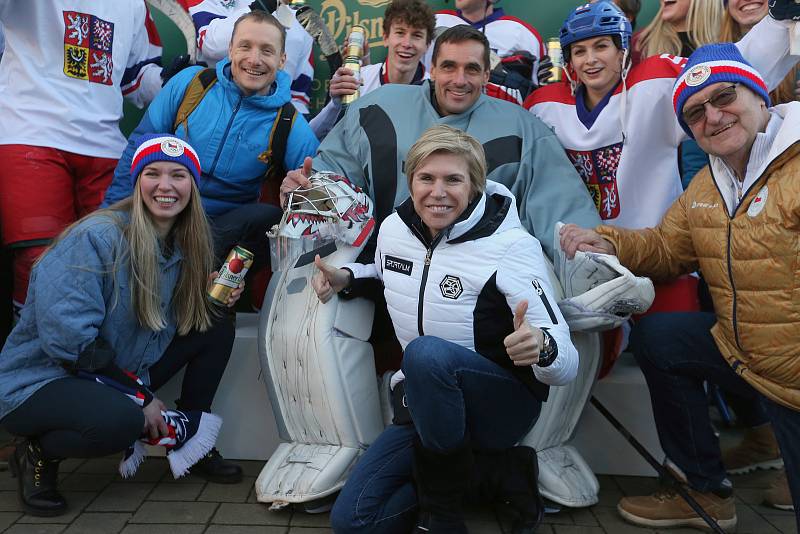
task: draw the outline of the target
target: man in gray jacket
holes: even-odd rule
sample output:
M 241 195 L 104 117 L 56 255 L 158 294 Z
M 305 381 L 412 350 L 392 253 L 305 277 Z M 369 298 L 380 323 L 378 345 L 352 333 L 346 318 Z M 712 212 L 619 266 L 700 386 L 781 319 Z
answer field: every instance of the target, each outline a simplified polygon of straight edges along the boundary
M 323 141 L 315 159 L 307 158 L 302 169 L 289 172 L 281 187 L 282 196 L 300 186 L 308 187 L 307 177 L 312 169 L 329 170 L 347 176 L 352 182 L 368 191 L 375 204 L 375 215 L 379 223 L 409 196 L 403 169 L 407 151 L 425 130 L 436 124 L 446 124 L 468 132 L 483 144 L 488 162 L 488 179 L 502 183 L 515 195 L 523 226 L 540 240 L 546 253 L 553 259 L 553 228 L 558 220 L 592 227 L 600 222 L 591 198 L 554 134 L 540 121 L 513 104 L 486 96 L 482 91 L 489 78 L 489 45 L 483 33 L 465 25 L 447 29 L 436 41 L 429 81 L 417 86 L 394 84 L 384 86 L 352 103 L 344 117 Z

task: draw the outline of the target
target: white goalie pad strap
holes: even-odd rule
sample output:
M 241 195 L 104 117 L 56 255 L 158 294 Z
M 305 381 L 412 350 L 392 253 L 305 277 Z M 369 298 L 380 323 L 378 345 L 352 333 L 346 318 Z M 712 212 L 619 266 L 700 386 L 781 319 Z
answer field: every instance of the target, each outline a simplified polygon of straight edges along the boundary
M 188 54 L 192 62 L 196 60 L 197 42 L 196 29 L 191 16 L 178 0 L 147 0 L 148 4 L 165 15 L 170 21 L 176 25 L 184 37 Z
M 341 300 L 335 297 L 325 304 L 320 303 L 310 283 L 317 269 L 311 263 L 275 275 L 278 280 L 268 293 L 272 297 L 262 313 L 269 313 L 259 332 L 261 364 L 276 420 L 283 438 L 292 442 L 284 445 L 270 459 L 256 485 L 259 502 L 305 502 L 338 490 L 356 459 L 383 429 L 383 424 L 372 347 L 368 342 L 374 313 L 374 304 L 363 299 Z M 332 265 L 340 265 L 355 259 L 358 248 L 343 246 L 339 242 L 339 248 L 324 260 Z
M 655 294 L 654 287 L 650 278 L 634 276 L 615 256 L 588 252 L 577 252 L 574 259 L 567 262 L 574 262 L 578 267 L 572 270 L 573 280 L 581 274 L 594 273 L 598 275 L 594 279 L 598 283 L 583 293 L 560 301 L 559 306 L 572 331 L 601 331 L 617 327 L 629 319 L 632 314 L 644 313 L 652 304 Z M 616 275 L 612 278 L 603 282 L 611 273 Z

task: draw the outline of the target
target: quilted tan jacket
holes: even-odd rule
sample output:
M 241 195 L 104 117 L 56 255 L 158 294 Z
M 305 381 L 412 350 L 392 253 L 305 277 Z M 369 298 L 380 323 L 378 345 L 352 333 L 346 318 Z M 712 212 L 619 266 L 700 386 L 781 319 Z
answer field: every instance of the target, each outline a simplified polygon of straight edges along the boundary
M 767 169 L 747 191 L 732 217 L 708 166 L 694 178 L 686 192 L 673 204 L 657 227 L 635 231 L 606 226 L 598 227 L 598 231 L 616 246 L 619 260 L 637 274 L 663 280 L 700 269 L 709 285 L 717 317 L 712 334 L 722 354 L 735 371 L 765 396 L 795 410 L 800 410 L 800 137 L 797 123 L 786 118 L 774 144 Z M 786 129 L 795 134 L 788 141 Z

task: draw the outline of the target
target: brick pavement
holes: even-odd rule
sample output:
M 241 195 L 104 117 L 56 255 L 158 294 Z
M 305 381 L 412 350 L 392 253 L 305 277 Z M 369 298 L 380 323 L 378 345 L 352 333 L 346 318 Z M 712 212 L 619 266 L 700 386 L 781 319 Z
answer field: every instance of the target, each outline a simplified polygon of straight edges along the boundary
M 141 467 L 135 478 L 123 482 L 116 473 L 117 458 L 104 458 L 87 461 L 68 460 L 62 463 L 60 486 L 71 504 L 69 514 L 55 518 L 35 518 L 23 514 L 17 500 L 15 481 L 8 472 L 0 472 L 0 533 L 15 534 L 312 534 L 330 532 L 327 514 L 315 515 L 289 511 L 272 512 L 255 500 L 253 484 L 263 464 L 259 462 L 241 462 L 247 478 L 240 484 L 229 486 L 210 484 L 192 475 L 174 482 L 163 458 L 150 458 Z M 547 516 L 539 532 L 543 534 L 600 534 L 655 533 L 650 530 L 637 528 L 623 522 L 616 514 L 615 507 L 620 496 L 652 491 L 656 486 L 656 480 L 642 477 L 601 476 L 600 503 L 592 508 L 565 511 Z M 758 472 L 734 478 L 740 534 L 787 534 L 795 532 L 793 514 L 767 508 L 760 504 L 760 495 L 775 472 Z M 469 511 L 470 532 L 476 534 L 502 534 L 510 530 L 503 516 L 487 509 Z M 690 529 L 671 529 L 668 533 L 698 532 Z

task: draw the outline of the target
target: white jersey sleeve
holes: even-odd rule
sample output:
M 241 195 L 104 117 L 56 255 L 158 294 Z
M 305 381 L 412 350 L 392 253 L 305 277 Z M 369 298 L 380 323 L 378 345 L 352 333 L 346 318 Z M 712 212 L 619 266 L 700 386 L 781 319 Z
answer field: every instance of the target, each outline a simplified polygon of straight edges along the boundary
M 138 108 L 142 108 L 149 104 L 162 87 L 161 73 L 162 69 L 158 62 L 162 54 L 162 48 L 158 32 L 146 4 L 143 1 L 144 7 L 141 20 L 135 20 L 133 26 L 134 32 L 129 56 L 121 83 L 122 94 L 126 99 Z
M 198 60 L 207 62 L 210 67 L 227 56 L 235 22 L 240 16 L 250 11 L 248 2 L 240 0 L 229 1 L 219 0 L 190 1 L 189 13 L 192 17 L 197 34 Z

